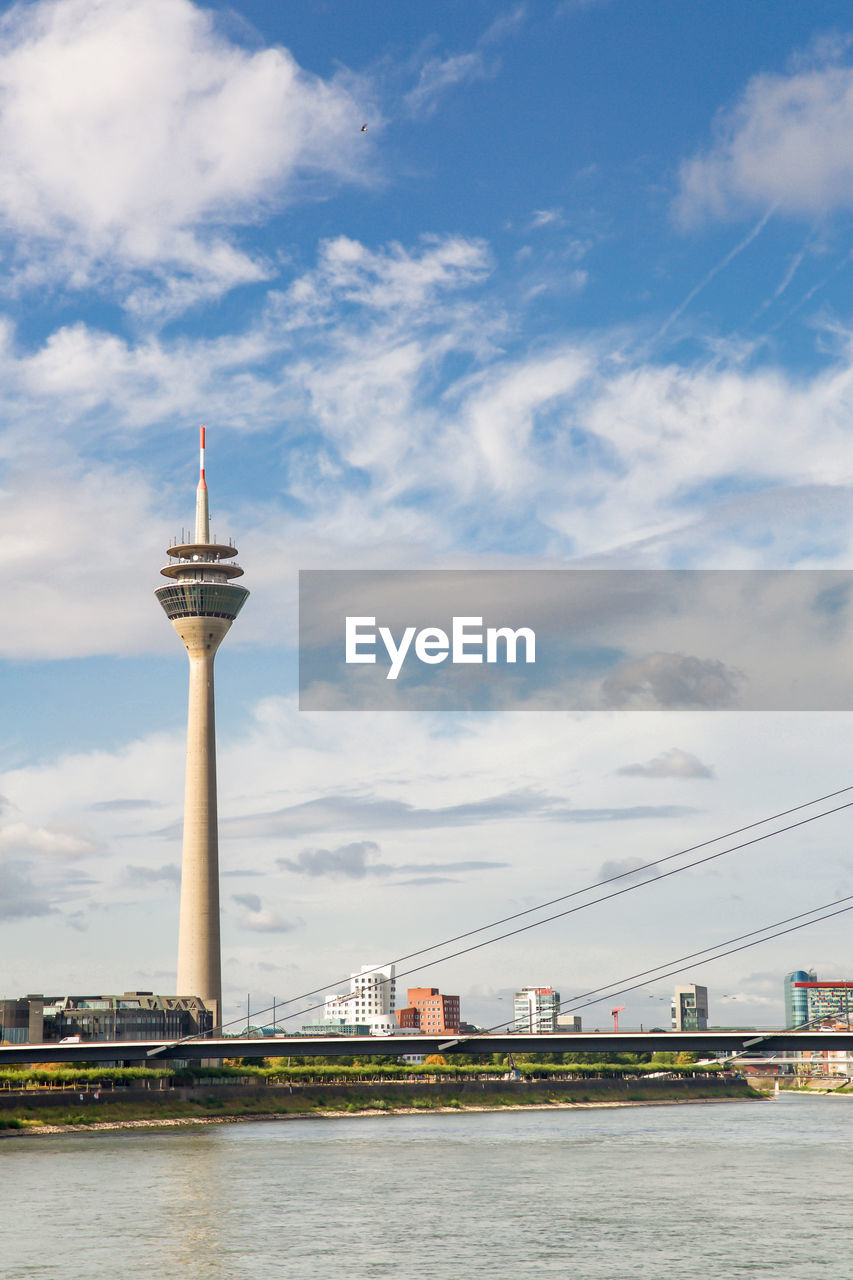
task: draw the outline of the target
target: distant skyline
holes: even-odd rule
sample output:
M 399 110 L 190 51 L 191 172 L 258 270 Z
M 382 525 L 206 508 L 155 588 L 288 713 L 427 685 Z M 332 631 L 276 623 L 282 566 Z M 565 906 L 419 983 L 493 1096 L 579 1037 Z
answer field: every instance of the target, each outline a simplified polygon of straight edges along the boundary
M 217 664 L 225 1017 L 258 1008 L 547 899 L 852 782 L 847 713 L 509 713 L 484 716 L 298 712 L 296 704 L 296 573 L 301 568 L 851 568 L 853 455 L 853 18 L 838 1 L 786 6 L 596 0 L 423 6 L 145 0 L 37 0 L 0 9 L 0 532 L 4 730 L 0 742 L 0 902 L 5 994 L 174 988 L 187 664 L 154 600 L 166 540 L 191 522 L 199 422 L 207 423 L 212 531 L 235 536 L 252 598 Z M 849 818 L 845 814 L 412 978 L 461 995 L 463 1016 L 489 1025 L 510 1017 L 514 989 L 552 984 L 564 997 L 851 892 Z M 853 977 L 846 916 L 682 977 L 708 987 L 711 1023 L 783 1023 L 782 977 L 798 968 Z M 621 1025 L 668 1025 L 671 981 L 627 997 Z M 607 1002 L 583 1024 L 608 1026 Z

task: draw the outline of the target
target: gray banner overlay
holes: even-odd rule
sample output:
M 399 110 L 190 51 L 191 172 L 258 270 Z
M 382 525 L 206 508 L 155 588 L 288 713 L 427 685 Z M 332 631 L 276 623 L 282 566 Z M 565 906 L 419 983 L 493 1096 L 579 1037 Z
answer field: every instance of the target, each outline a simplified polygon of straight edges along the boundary
M 300 573 L 300 708 L 304 710 L 721 710 L 845 710 L 853 708 L 853 571 L 573 570 L 469 571 L 304 571 Z

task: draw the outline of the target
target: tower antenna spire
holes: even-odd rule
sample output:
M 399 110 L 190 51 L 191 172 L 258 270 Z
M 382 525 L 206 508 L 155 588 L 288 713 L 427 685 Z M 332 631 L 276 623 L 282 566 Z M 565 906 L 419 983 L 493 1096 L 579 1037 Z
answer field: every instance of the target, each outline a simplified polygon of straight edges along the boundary
M 200 462 L 199 479 L 196 496 L 195 542 L 199 544 L 206 544 L 210 543 L 208 493 L 205 476 L 205 439 L 206 429 L 205 425 L 200 425 Z

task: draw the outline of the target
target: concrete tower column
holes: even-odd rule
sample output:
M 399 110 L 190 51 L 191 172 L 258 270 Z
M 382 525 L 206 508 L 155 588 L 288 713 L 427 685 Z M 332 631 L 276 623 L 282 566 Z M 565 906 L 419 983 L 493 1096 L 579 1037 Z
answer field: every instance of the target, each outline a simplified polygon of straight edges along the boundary
M 204 457 L 205 429 L 201 427 L 201 464 L 196 506 L 195 535 L 193 541 L 178 540 L 167 550 L 171 562 L 160 571 L 173 582 L 155 593 L 187 650 L 190 666 L 180 915 L 176 995 L 200 997 L 213 1013 L 215 1026 L 221 1025 L 222 1013 L 216 761 L 215 756 L 214 658 L 220 644 L 249 593 L 229 580 L 244 572 L 232 559 L 238 553 L 231 543 L 220 544 L 210 540 Z

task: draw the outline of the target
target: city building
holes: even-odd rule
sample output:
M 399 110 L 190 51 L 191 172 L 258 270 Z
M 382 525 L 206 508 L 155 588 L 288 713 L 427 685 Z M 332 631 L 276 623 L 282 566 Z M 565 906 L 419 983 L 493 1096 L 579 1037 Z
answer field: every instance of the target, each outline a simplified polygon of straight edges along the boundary
M 693 984 L 675 987 L 671 1011 L 671 1020 L 672 1030 L 679 1031 L 708 1030 L 708 993 L 706 987 Z
M 399 1029 L 395 1008 L 396 1002 L 395 968 L 393 964 L 386 966 L 367 965 L 362 967 L 361 971 L 350 975 L 350 992 L 331 994 L 325 998 L 323 1020 L 301 1028 L 307 1034 L 394 1035 Z
M 210 1032 L 214 1025 L 213 1014 L 199 997 L 159 996 L 151 992 L 131 991 L 122 995 L 50 996 L 33 994 L 17 999 L 0 999 L 0 1042 L 15 1044 L 57 1042 L 68 1037 L 78 1037 L 84 1041 L 120 1041 L 178 1039 Z
M 804 993 L 806 1001 L 806 1016 L 802 1021 L 813 1027 L 818 1027 L 823 1024 L 831 1024 L 846 1028 L 851 1025 L 851 1011 L 853 1011 L 853 982 L 844 981 L 824 982 L 807 980 L 793 982 L 793 991 L 797 994 Z
M 518 1032 L 539 1033 L 552 1033 L 557 1031 L 557 1018 L 561 1002 L 559 992 L 550 987 L 525 987 L 514 994 L 513 1007 L 514 1030 Z
M 380 1035 L 387 1035 L 394 1034 L 394 1030 L 382 1031 L 367 1023 L 359 1023 L 342 1016 L 338 1018 L 324 1018 L 310 1024 L 304 1024 L 301 1028 L 301 1034 L 307 1036 L 320 1036 L 337 1035 L 361 1037 L 373 1034 Z
M 566 1014 L 560 1014 L 557 1018 L 557 1030 L 561 1032 L 574 1033 L 578 1033 L 582 1032 L 582 1016 Z
M 180 995 L 200 997 L 213 1013 L 215 1027 L 222 1021 L 217 804 L 214 703 L 214 660 L 218 647 L 250 593 L 230 580 L 244 573 L 232 558 L 238 553 L 230 541 L 226 544 L 211 540 L 205 468 L 205 427 L 200 428 L 200 473 L 196 496 L 195 526 L 191 536 L 184 532 L 166 551 L 170 562 L 160 571 L 171 583 L 154 592 L 185 647 L 189 658 L 189 693 L 177 985 Z
M 443 1034 L 447 1032 L 458 1033 L 460 1029 L 460 1000 L 458 995 L 442 995 L 438 988 L 408 988 L 406 1008 L 397 1010 L 397 1018 L 401 1028 L 407 1030 L 421 1031 L 426 1034 Z
M 807 992 L 801 984 L 809 982 L 817 982 L 817 976 L 815 971 L 798 970 L 785 975 L 784 982 L 785 1025 L 788 1029 L 805 1025 L 808 1021 L 808 1001 Z

